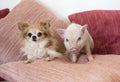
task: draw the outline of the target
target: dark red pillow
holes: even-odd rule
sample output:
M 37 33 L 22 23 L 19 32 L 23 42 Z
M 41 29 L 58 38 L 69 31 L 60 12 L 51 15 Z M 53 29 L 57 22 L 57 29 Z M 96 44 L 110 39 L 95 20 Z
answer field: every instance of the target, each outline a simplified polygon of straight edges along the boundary
M 6 81 L 4 79 L 0 77 L 0 81 Z
M 5 17 L 9 12 L 9 9 L 7 8 L 0 10 L 0 19 Z
M 91 10 L 93 11 L 88 11 L 76 13 L 68 16 L 68 17 L 72 23 L 73 22 L 83 25 L 86 24 L 88 24 L 88 30 L 92 36 L 94 40 L 95 46 L 93 52 L 95 54 L 120 54 L 120 10 Z

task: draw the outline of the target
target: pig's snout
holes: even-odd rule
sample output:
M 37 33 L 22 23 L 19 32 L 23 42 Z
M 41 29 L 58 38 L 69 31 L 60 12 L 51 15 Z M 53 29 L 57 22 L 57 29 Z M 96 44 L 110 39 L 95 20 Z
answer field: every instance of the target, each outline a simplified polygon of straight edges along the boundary
M 71 53 L 75 54 L 79 54 L 79 52 L 78 48 L 71 48 Z

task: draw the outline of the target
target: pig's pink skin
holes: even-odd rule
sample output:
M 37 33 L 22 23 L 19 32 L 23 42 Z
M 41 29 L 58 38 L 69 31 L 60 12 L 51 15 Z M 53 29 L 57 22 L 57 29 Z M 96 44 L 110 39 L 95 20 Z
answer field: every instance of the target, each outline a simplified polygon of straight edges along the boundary
M 79 50 L 76 50 L 72 51 L 71 49 L 70 55 L 77 55 L 75 56 L 79 55 Z
M 68 54 L 71 56 L 74 55 L 78 56 L 76 55 L 78 54 L 73 53 Z

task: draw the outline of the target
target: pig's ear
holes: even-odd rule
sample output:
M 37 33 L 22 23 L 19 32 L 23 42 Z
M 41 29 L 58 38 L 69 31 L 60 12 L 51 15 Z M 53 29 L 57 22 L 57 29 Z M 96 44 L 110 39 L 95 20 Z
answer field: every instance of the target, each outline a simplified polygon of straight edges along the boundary
M 84 26 L 83 24 L 81 31 L 82 29 L 83 34 L 84 33 L 88 26 L 86 23 Z
M 57 34 L 62 38 L 64 38 L 64 35 L 65 29 L 56 29 Z

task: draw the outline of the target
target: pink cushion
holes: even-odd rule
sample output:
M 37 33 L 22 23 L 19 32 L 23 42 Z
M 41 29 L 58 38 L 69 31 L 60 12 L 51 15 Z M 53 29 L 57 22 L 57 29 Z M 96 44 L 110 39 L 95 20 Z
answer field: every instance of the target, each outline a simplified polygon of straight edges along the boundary
M 20 54 L 20 49 L 21 39 L 19 35 L 18 34 L 18 30 L 17 23 L 22 21 L 23 22 L 27 22 L 31 24 L 35 24 L 40 22 L 41 20 L 46 19 L 50 19 L 51 21 L 51 28 L 53 32 L 52 32 L 55 38 L 57 38 L 60 42 L 60 46 L 61 44 L 62 49 L 64 49 L 63 43 L 62 41 L 55 32 L 55 29 L 59 27 L 65 27 L 67 26 L 65 22 L 64 21 L 60 19 L 45 7 L 42 5 L 37 3 L 36 0 L 21 0 L 21 3 L 18 4 L 6 17 L 6 18 L 0 20 L 0 64 L 1 64 L 12 61 L 17 61 L 25 58 L 22 56 L 24 55 Z
M 120 56 L 115 54 L 113 55 L 95 55 L 95 59 L 92 61 L 85 64 L 73 64 L 64 60 L 60 60 L 56 61 L 46 62 L 42 60 L 38 60 L 30 64 L 24 64 L 23 61 L 9 63 L 1 65 L 0 66 L 0 76 L 9 82 L 120 82 Z
M 89 11 L 81 12 L 69 15 L 69 18 L 71 22 L 73 22 L 84 25 L 84 24 L 88 24 L 88 29 L 94 40 L 95 46 L 94 50 L 93 51 L 94 54 L 120 54 L 120 10 L 92 10 L 94 11 Z
M 0 10 L 0 19 L 5 17 L 9 12 L 9 9 L 7 8 Z

